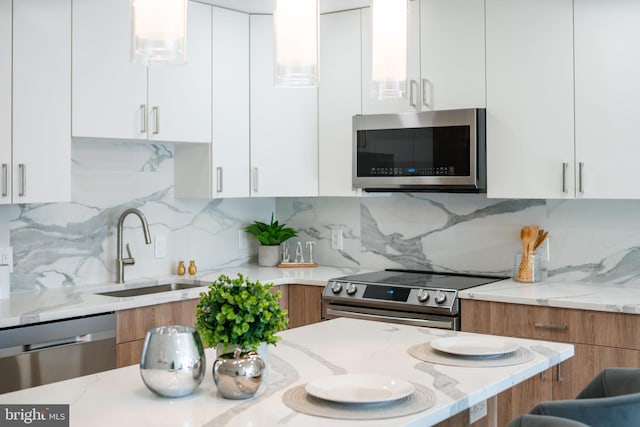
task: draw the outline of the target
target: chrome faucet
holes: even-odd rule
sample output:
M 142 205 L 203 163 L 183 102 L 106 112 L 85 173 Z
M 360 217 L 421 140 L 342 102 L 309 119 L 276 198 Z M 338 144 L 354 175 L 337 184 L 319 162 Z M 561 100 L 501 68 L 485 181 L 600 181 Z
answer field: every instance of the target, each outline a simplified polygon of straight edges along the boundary
M 116 271 L 116 283 L 124 283 L 124 269 L 125 265 L 135 265 L 135 260 L 132 256 L 130 249 L 129 244 L 126 244 L 127 258 L 123 258 L 123 249 L 122 242 L 123 224 L 126 217 L 130 214 L 134 214 L 138 216 L 141 221 L 146 245 L 152 244 L 147 221 L 145 216 L 139 209 L 131 208 L 126 210 L 120 215 L 117 226 L 117 248 Z

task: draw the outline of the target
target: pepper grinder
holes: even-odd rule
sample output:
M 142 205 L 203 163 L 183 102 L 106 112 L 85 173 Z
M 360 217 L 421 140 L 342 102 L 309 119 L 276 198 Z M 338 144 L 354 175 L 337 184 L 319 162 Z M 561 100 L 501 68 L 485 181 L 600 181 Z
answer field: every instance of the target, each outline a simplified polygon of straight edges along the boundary
M 197 270 L 194 260 L 190 260 L 189 266 L 188 269 L 189 275 L 193 275 L 192 276 L 196 274 Z
M 180 260 L 177 269 L 177 274 L 181 276 L 185 275 L 186 270 L 185 268 L 184 261 Z

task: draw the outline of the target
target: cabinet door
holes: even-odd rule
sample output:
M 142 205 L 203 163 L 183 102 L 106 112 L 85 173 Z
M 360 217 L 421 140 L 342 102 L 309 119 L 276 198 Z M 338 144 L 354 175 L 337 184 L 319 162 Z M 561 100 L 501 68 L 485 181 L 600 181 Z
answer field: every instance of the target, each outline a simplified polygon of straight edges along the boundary
M 421 66 L 422 86 L 421 101 L 423 110 L 440 110 L 464 108 L 485 108 L 485 51 L 484 0 L 420 0 Z
M 22 0 L 14 3 L 13 16 L 13 127 L 13 203 L 61 202 L 70 200 L 71 136 L 71 0 Z
M 11 204 L 11 126 L 12 122 L 11 107 L 11 99 L 12 81 L 11 77 L 12 67 L 12 0 L 0 0 L 0 76 L 4 76 L 0 80 L 0 196 L 0 204 Z
M 602 370 L 608 367 L 640 367 L 640 351 L 610 347 L 591 345 L 575 344 L 575 353 L 573 357 L 553 368 L 553 396 L 554 400 L 573 399 L 577 396 L 592 378 Z
M 576 160 L 578 164 L 578 197 L 591 198 L 640 198 L 640 170 L 637 159 L 640 152 L 637 141 L 640 134 L 640 106 L 637 101 L 640 96 L 640 86 L 637 79 L 640 74 L 640 52 L 637 48 L 637 41 L 640 37 L 640 27 L 636 24 L 640 19 L 640 3 L 626 0 L 615 0 L 604 2 L 592 0 L 576 0 L 574 4 L 575 10 L 575 74 Z
M 271 15 L 250 15 L 250 40 L 251 136 L 252 196 L 314 196 L 318 195 L 317 132 L 317 88 L 275 88 L 274 83 L 273 32 L 273 20 Z
M 248 197 L 250 189 L 250 176 L 249 73 L 249 14 L 213 7 L 213 142 L 212 149 L 214 193 L 217 197 Z
M 324 288 L 322 286 L 300 285 L 289 285 L 288 290 L 288 297 L 289 327 L 293 328 L 319 322 L 323 319 L 321 300 L 322 292 Z
M 73 62 L 72 136 L 77 137 L 93 137 L 127 139 L 147 139 L 146 111 L 147 107 L 147 66 L 130 63 L 131 28 L 130 15 L 130 0 L 73 0 Z
M 420 1 L 409 1 L 409 21 L 407 79 L 407 98 L 398 100 L 379 100 L 371 95 L 372 67 L 372 39 L 371 8 L 362 8 L 362 110 L 363 114 L 401 113 L 401 112 L 420 111 L 420 10 Z
M 320 19 L 320 75 L 322 80 L 319 86 L 319 130 L 319 196 L 353 196 L 357 194 L 352 185 L 352 116 L 361 113 L 361 9 L 322 15 Z
M 211 143 L 211 110 L 212 84 L 211 80 L 212 60 L 212 6 L 190 1 L 188 7 L 187 63 L 173 66 L 152 63 L 149 67 L 148 118 L 150 131 L 148 135 L 150 140 L 174 142 Z
M 487 192 L 489 197 L 522 198 L 574 198 L 573 162 L 574 154 L 573 63 L 573 0 L 544 0 L 533 2 L 526 0 L 486 0 L 487 155 Z

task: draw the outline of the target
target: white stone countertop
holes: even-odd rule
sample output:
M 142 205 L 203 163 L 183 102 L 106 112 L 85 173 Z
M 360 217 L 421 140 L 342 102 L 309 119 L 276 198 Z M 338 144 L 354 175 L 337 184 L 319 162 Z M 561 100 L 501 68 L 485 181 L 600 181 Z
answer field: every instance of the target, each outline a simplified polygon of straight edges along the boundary
M 244 265 L 199 272 L 194 276 L 169 276 L 127 280 L 126 284 L 107 283 L 88 286 L 74 286 L 30 292 L 11 294 L 10 299 L 0 299 L 0 328 L 10 327 L 48 321 L 115 311 L 182 300 L 198 298 L 200 293 L 206 290 L 207 286 L 222 273 L 234 278 L 239 273 L 255 281 L 270 282 L 276 285 L 295 284 L 325 286 L 329 279 L 368 271 L 349 268 L 330 267 L 294 268 L 259 267 L 255 265 Z M 202 287 L 129 297 L 117 297 L 96 295 L 95 292 L 112 291 L 140 286 L 144 284 L 165 283 L 175 281 L 194 283 L 201 283 Z
M 410 356 L 406 351 L 410 346 L 430 341 L 436 337 L 460 335 L 476 335 L 459 332 L 342 318 L 280 332 L 282 339 L 276 347 L 269 346 L 270 371 L 267 378 L 255 396 L 247 400 L 227 400 L 219 396 L 212 379 L 211 369 L 214 359 L 213 350 L 207 350 L 207 370 L 204 381 L 192 395 L 178 399 L 158 398 L 143 385 L 137 365 L 24 390 L 0 395 L 0 404 L 70 404 L 70 426 L 172 426 L 293 426 L 315 427 L 336 426 L 391 427 L 432 425 L 463 411 L 571 357 L 574 349 L 571 344 L 507 338 L 533 351 L 534 357 L 532 361 L 505 367 L 455 367 L 422 362 Z M 414 415 L 384 420 L 352 421 L 323 418 L 297 413 L 282 403 L 282 396 L 286 390 L 316 379 L 344 373 L 370 373 L 383 374 L 423 385 L 435 392 L 435 406 Z
M 556 282 L 549 280 L 539 283 L 523 283 L 508 279 L 458 292 L 461 299 L 473 299 L 478 300 L 554 307 L 601 311 L 640 314 L 640 284 L 579 283 Z

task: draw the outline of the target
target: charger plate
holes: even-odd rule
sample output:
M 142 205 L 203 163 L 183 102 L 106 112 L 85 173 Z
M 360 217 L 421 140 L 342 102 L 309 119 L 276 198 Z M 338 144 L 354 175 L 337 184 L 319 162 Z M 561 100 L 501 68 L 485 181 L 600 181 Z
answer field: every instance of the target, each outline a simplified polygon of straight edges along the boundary
M 368 420 L 392 418 L 405 416 L 421 412 L 435 405 L 435 393 L 430 389 L 417 383 L 411 383 L 414 388 L 414 392 L 403 398 L 391 401 L 379 403 L 342 403 L 318 398 L 311 395 L 305 390 L 306 384 L 299 385 L 286 391 L 282 398 L 283 403 L 293 410 L 304 414 L 326 418 L 352 420 Z
M 407 351 L 413 357 L 419 360 L 435 364 L 464 367 L 496 367 L 509 366 L 528 362 L 534 359 L 534 354 L 530 349 L 520 346 L 514 351 L 509 353 L 487 356 L 463 356 L 439 351 L 433 348 L 429 342 L 411 346 Z

